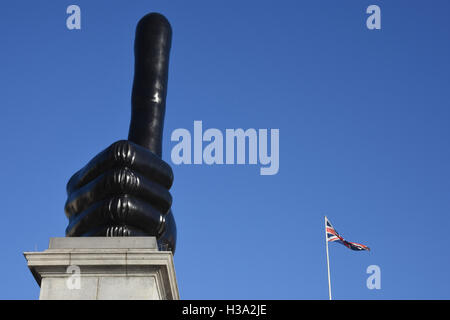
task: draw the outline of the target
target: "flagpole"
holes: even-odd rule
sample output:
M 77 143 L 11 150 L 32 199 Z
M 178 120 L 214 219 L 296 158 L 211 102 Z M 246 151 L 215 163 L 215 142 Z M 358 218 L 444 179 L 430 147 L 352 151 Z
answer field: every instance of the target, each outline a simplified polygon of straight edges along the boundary
M 325 235 L 326 245 L 327 261 L 328 279 L 328 286 L 329 296 L 329 300 L 332 300 L 331 289 L 330 271 L 329 260 L 328 240 L 327 235 L 327 229 L 326 231 L 327 226 L 326 221 L 327 221 L 327 217 L 325 215 Z

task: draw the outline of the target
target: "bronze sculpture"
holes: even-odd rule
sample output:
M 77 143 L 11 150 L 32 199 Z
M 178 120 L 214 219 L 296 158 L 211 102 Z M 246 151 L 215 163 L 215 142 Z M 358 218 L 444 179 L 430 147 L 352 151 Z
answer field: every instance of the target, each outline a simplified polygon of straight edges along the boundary
M 168 66 L 172 32 L 170 24 L 165 17 L 157 13 L 150 13 L 142 18 L 137 25 L 134 49 L 135 57 L 135 70 L 132 94 L 132 112 L 128 140 L 122 140 L 114 143 L 96 156 L 85 166 L 71 177 L 67 185 L 68 198 L 65 205 L 65 213 L 69 220 L 69 224 L 66 230 L 66 236 L 104 236 L 108 237 L 123 236 L 156 236 L 160 246 L 167 250 L 175 251 L 176 241 L 176 226 L 171 209 L 172 199 L 169 190 L 173 181 L 173 173 L 171 167 L 161 159 L 162 149 L 162 137 L 168 76 Z

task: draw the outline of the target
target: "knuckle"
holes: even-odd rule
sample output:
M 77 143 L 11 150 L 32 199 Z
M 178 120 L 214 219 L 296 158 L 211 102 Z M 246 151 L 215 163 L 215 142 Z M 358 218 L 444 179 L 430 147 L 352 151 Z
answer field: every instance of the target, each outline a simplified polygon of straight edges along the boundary
M 113 222 L 118 222 L 125 223 L 130 212 L 131 205 L 130 198 L 126 195 L 122 195 L 124 196 L 115 197 L 109 200 L 107 205 L 107 209 L 105 212 L 106 218 Z
M 127 227 L 129 226 L 111 226 L 107 228 L 106 232 L 106 236 L 109 237 L 116 237 L 131 236 L 131 230 Z
M 125 193 L 126 192 L 132 192 L 138 189 L 140 182 L 139 177 L 132 171 L 126 167 L 121 168 L 116 168 L 110 173 L 105 181 L 105 188 L 111 189 L 117 191 Z
M 113 161 L 119 163 L 123 165 L 131 166 L 134 163 L 136 155 L 134 148 L 128 140 L 119 140 L 111 145 L 110 150 L 110 155 Z

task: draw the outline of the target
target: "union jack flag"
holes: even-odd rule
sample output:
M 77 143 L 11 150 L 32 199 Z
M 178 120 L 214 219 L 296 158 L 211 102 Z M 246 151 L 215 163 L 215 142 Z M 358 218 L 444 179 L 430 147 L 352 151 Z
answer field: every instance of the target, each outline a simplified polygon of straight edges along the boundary
M 331 224 L 327 217 L 325 217 L 326 227 L 327 242 L 336 242 L 340 243 L 344 245 L 348 248 L 356 251 L 360 251 L 365 250 L 370 251 L 370 248 L 364 245 L 352 242 L 347 241 L 341 236 L 339 234 L 334 228 Z

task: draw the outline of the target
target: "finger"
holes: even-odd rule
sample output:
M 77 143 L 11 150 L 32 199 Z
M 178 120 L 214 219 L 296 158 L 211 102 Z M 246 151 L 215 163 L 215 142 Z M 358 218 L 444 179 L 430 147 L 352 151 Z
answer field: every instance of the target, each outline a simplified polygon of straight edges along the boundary
M 150 150 L 161 157 L 162 149 L 162 137 L 165 109 L 167 89 L 169 57 L 171 42 L 172 31 L 169 23 L 165 17 L 156 13 L 152 13 L 143 17 L 139 22 L 136 29 L 136 34 L 134 47 L 135 57 L 135 69 L 132 93 L 132 109 L 130 126 L 128 139 Z
M 108 233 L 112 236 L 125 235 L 129 236 L 139 234 L 160 234 L 164 220 L 164 215 L 158 210 L 144 201 L 130 196 L 119 196 L 97 202 L 92 205 L 81 213 L 72 217 L 66 230 L 66 236 L 81 236 L 94 234 L 104 236 Z M 111 225 L 117 225 L 112 228 Z
M 168 210 L 170 211 L 164 217 L 164 223 L 163 225 L 164 229 L 163 229 L 161 234 L 158 238 L 158 242 L 161 246 L 165 247 L 166 245 L 168 250 L 172 251 L 173 255 L 175 253 L 176 245 L 176 239 L 177 233 L 175 220 L 173 216 L 172 210 Z
M 84 167 L 73 175 L 70 179 L 67 185 L 67 194 L 69 195 L 75 190 L 85 185 L 101 174 L 118 166 L 128 167 L 134 171 L 138 172 L 166 188 L 170 190 L 173 180 L 173 173 L 171 167 L 165 162 L 146 149 L 127 140 L 122 140 L 116 142 L 101 152 L 95 157 Z
M 96 202 L 114 195 L 129 194 L 139 198 L 152 204 L 164 213 L 168 211 L 172 203 L 172 197 L 167 189 L 145 178 L 141 175 L 126 168 L 117 168 L 100 175 L 100 176 L 84 186 L 76 190 L 69 195 L 65 207 L 66 216 L 69 218 L 75 214 L 83 211 L 91 205 Z
M 101 235 L 103 236 L 110 237 L 114 237 L 133 236 L 148 236 L 150 235 L 137 228 L 133 227 L 129 225 L 122 225 L 116 226 L 118 225 L 114 226 L 109 226 L 105 229 Z
M 90 229 L 86 232 L 75 235 L 73 236 L 106 237 L 121 237 L 126 236 L 135 237 L 148 236 L 150 235 L 137 228 L 126 225 L 115 226 L 103 225 L 98 226 L 98 227 Z

